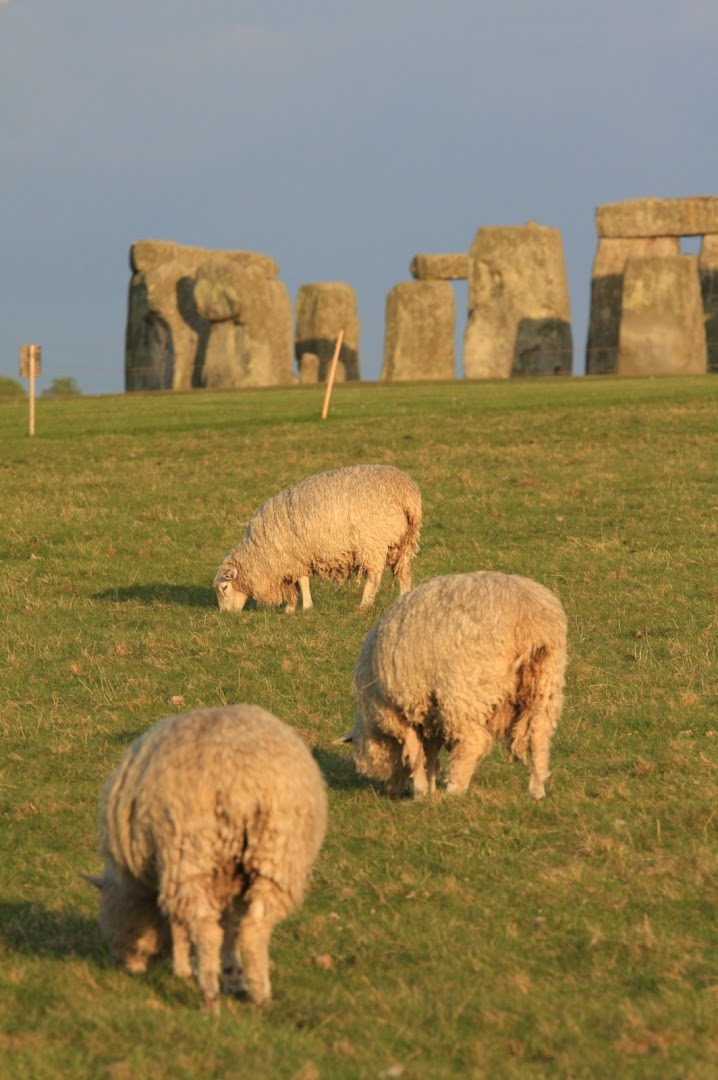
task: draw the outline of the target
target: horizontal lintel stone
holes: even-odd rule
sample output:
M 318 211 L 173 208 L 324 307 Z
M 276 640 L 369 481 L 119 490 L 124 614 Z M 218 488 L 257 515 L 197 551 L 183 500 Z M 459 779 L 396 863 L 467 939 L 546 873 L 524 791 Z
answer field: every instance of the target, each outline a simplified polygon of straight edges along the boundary
M 413 277 L 418 280 L 465 280 L 468 276 L 469 258 L 467 253 L 451 253 L 449 254 L 417 254 L 413 259 L 410 265 L 410 271 Z
M 599 205 L 596 209 L 596 228 L 599 238 L 611 238 L 693 236 L 718 232 L 718 195 L 702 195 L 674 198 L 640 198 Z

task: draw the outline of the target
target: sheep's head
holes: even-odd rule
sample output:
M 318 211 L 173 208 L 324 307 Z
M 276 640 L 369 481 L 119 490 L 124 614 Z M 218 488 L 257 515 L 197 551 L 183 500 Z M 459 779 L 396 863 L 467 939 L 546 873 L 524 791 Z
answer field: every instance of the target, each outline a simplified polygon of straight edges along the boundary
M 102 877 L 87 877 L 88 881 L 99 888 L 101 894 L 99 920 L 101 930 L 109 947 L 114 960 L 132 973 L 143 973 L 152 959 L 168 954 L 171 947 L 171 936 L 169 924 L 158 908 L 156 895 L 111 863 L 105 867 Z
M 227 557 L 223 560 L 215 577 L 213 584 L 217 594 L 220 611 L 232 611 L 241 612 L 251 592 L 245 585 L 239 567 Z
M 371 705 L 363 712 L 359 705 L 356 715 L 353 731 L 340 741 L 352 743 L 355 766 L 358 772 L 369 778 L 380 782 L 388 795 L 396 797 L 402 795 L 411 776 L 411 770 L 404 760 L 402 744 L 399 740 L 383 731 L 378 724 L 371 720 Z

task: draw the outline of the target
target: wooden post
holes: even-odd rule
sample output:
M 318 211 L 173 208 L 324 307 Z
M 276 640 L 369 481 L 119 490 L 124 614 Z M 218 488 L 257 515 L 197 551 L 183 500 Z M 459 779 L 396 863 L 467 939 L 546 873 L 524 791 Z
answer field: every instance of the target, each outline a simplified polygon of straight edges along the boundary
M 26 344 L 20 346 L 19 357 L 19 371 L 20 377 L 27 377 L 29 381 L 29 435 L 34 437 L 35 431 L 35 379 L 41 375 L 41 346 L 37 344 Z
M 333 385 L 335 377 L 338 360 L 344 333 L 343 328 L 339 333 L 336 344 L 327 379 L 327 384 L 322 411 L 321 416 L 322 420 L 326 419 Z

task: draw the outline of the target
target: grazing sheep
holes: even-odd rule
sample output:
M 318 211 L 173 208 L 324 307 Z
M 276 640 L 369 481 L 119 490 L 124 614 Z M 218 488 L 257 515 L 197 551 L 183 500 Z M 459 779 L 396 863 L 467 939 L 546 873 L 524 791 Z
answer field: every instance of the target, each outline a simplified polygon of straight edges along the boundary
M 134 973 L 145 971 L 151 958 L 172 950 L 175 974 L 190 978 L 190 945 L 194 946 L 202 1007 L 211 1012 L 219 1012 L 219 971 L 221 954 L 224 992 L 244 993 L 256 1004 L 270 1000 L 269 943 L 273 926 L 301 904 L 309 871 L 325 835 L 327 811 L 326 792 L 318 766 L 297 733 L 259 706 L 245 704 L 193 711 L 164 718 L 133 742 L 103 790 L 100 817 L 101 849 L 106 861 L 102 877 L 89 879 L 101 889 L 100 925 L 116 959 Z
M 249 521 L 243 540 L 224 559 L 213 582 L 221 611 L 241 611 L 250 596 L 262 603 L 276 605 L 286 600 L 286 611 L 295 612 L 299 593 L 305 610 L 312 607 L 309 579 L 311 575 L 343 581 L 353 573 L 367 575 L 360 606 L 365 609 L 373 604 L 385 566 L 391 566 L 402 594 L 411 588 L 410 562 L 417 550 L 422 517 L 421 496 L 417 485 L 408 475 L 388 465 L 355 465 L 312 476 L 270 498 Z
M 477 762 L 489 752 L 495 739 L 505 739 L 513 756 L 530 762 L 529 792 L 536 799 L 544 798 L 551 738 L 561 710 L 566 659 L 566 618 L 559 600 L 546 588 L 527 578 L 495 572 L 478 572 L 434 578 L 394 601 L 366 636 L 353 674 L 357 708 L 353 732 L 342 741 L 351 741 L 358 771 L 383 783 L 390 794 L 399 794 L 411 778 L 416 797 L 435 790 L 440 748 L 449 749 L 447 793 L 466 792 Z

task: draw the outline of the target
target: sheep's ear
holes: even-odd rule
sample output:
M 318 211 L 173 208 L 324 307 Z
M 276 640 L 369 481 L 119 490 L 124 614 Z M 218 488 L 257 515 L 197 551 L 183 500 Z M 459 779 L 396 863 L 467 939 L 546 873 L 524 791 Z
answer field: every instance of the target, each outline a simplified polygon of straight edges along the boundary
M 236 567 L 230 567 L 224 572 L 223 577 L 226 580 L 233 580 L 237 578 L 238 571 Z
M 80 874 L 81 877 L 89 883 L 98 889 L 102 890 L 104 883 L 104 878 L 96 876 L 84 874 Z
M 350 743 L 353 743 L 354 740 L 353 731 L 333 741 L 333 745 L 338 745 Z

